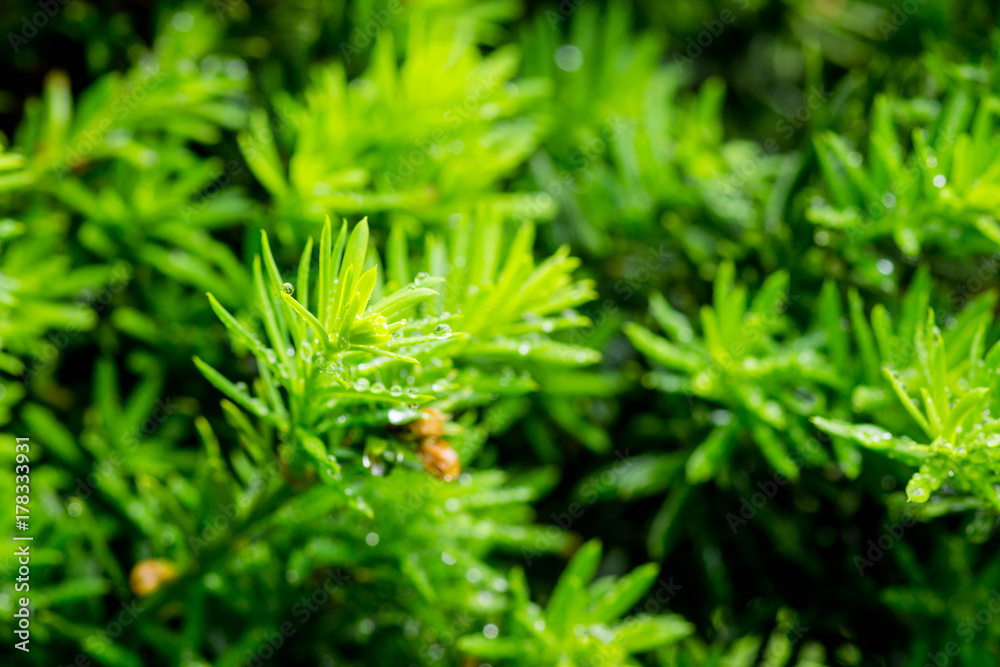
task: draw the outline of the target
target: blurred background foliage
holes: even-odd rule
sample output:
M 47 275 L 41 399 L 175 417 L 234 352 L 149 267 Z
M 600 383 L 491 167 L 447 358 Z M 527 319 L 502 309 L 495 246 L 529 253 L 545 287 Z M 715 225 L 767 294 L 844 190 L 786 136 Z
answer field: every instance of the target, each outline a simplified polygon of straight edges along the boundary
M 716 0 L 694 1 L 358 0 L 159 2 L 12 0 L 1 7 L 3 82 L 0 86 L 0 421 L 5 440 L 31 435 L 32 652 L 12 650 L 16 559 L 0 556 L 0 652 L 22 665 L 575 665 L 746 666 L 996 664 L 1000 649 L 994 606 L 1000 571 L 993 532 L 998 515 L 996 294 L 1000 225 L 996 8 L 980 0 Z M 0 495 L 14 497 L 14 474 L 0 475 Z M 13 470 L 12 446 L 0 458 Z

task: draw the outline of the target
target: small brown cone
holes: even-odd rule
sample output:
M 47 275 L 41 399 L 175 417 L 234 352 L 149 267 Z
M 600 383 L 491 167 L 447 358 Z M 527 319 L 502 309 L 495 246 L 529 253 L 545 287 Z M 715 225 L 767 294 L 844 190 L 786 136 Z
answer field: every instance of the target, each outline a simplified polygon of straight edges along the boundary
M 177 579 L 178 573 L 176 566 L 169 560 L 156 558 L 141 561 L 134 566 L 130 574 L 129 581 L 132 592 L 139 597 L 145 597 L 151 595 L 167 584 Z
M 426 471 L 443 480 L 450 482 L 457 478 L 462 469 L 458 454 L 444 439 L 430 437 L 422 440 L 419 446 L 418 455 Z
M 444 423 L 446 416 L 438 410 L 433 408 L 428 408 L 421 411 L 421 418 L 406 425 L 411 434 L 421 438 L 425 438 L 440 437 L 444 431 Z

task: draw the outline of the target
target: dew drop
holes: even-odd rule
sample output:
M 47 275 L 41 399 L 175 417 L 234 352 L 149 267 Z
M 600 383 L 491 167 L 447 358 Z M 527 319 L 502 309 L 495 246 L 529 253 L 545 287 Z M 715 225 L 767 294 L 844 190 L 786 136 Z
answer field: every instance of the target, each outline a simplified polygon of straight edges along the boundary
M 578 48 L 572 45 L 563 45 L 555 52 L 555 61 L 558 67 L 564 71 L 569 72 L 574 72 L 578 70 L 582 67 L 584 59 L 582 51 Z
M 371 459 L 366 452 L 363 456 L 362 461 L 364 467 L 370 470 L 371 474 L 376 477 L 383 477 L 386 471 L 385 466 L 381 461 Z
M 401 424 L 414 416 L 414 414 L 411 410 L 403 408 L 390 408 L 387 415 L 390 422 L 395 425 Z

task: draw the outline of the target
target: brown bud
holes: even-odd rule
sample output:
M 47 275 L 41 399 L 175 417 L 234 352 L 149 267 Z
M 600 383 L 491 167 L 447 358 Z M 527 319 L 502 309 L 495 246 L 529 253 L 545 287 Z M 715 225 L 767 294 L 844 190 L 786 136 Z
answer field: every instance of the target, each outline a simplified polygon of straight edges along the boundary
M 177 579 L 178 575 L 177 568 L 171 561 L 164 559 L 146 559 L 136 564 L 130 574 L 129 581 L 132 592 L 139 597 L 145 597 L 151 595 L 167 584 Z
M 440 437 L 443 433 L 443 426 L 446 418 L 444 414 L 438 410 L 433 408 L 429 408 L 421 411 L 421 418 L 406 425 L 411 434 L 420 438 L 425 438 Z
M 461 463 L 457 452 L 443 439 L 428 437 L 421 441 L 418 450 L 418 455 L 426 471 L 445 481 L 453 481 L 461 472 Z

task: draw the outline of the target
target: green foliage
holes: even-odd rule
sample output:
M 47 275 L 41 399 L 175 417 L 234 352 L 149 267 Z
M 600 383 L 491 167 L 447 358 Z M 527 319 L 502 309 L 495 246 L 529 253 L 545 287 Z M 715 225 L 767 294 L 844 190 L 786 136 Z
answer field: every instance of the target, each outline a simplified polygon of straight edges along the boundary
M 530 159 L 531 174 L 540 187 L 559 202 L 566 234 L 593 255 L 604 256 L 621 247 L 613 242 L 619 237 L 640 238 L 651 219 L 662 214 L 670 235 L 696 262 L 708 257 L 741 255 L 745 250 L 725 240 L 733 234 L 755 235 L 763 231 L 762 221 L 753 205 L 770 195 L 765 186 L 774 180 L 785 159 L 763 155 L 753 142 L 727 141 L 720 119 L 726 84 L 714 78 L 704 83 L 695 94 L 684 88 L 688 72 L 674 63 L 666 65 L 659 61 L 664 41 L 652 32 L 630 35 L 633 16 L 627 5 L 612 3 L 604 11 L 591 3 L 578 6 L 567 21 L 569 28 L 565 40 L 551 29 L 551 16 L 538 16 L 525 38 L 526 73 L 554 81 L 553 95 L 542 99 L 540 114 L 544 124 L 542 150 Z M 686 215 L 706 215 L 709 219 L 697 232 L 683 223 Z M 756 245 L 753 238 L 746 238 L 746 245 Z
M 265 233 L 262 254 L 253 261 L 254 314 L 262 324 L 264 338 L 242 324 L 209 293 L 209 300 L 235 343 L 253 353 L 259 375 L 252 394 L 245 383 L 235 384 L 196 356 L 195 363 L 208 380 L 234 403 L 272 427 L 290 448 L 290 461 L 306 456 L 332 480 L 340 473 L 335 456 L 321 440 L 329 434 L 335 447 L 350 427 L 399 425 L 421 419 L 421 408 L 453 410 L 488 402 L 493 395 L 516 395 L 537 389 L 524 364 L 581 365 L 600 359 L 594 351 L 553 341 L 547 333 L 588 323 L 588 319 L 563 312 L 593 296 L 587 282 L 573 282 L 570 274 L 577 264 L 562 251 L 535 268 L 530 252 L 532 226 L 522 226 L 503 259 L 496 251 L 502 229 L 498 222 L 480 224 L 453 235 L 453 248 L 463 256 L 470 249 L 477 261 L 450 271 L 448 280 L 419 271 L 411 279 L 405 237 L 396 239 L 387 272 L 392 278 L 386 283 L 380 278 L 377 264 L 366 269 L 370 228 L 364 219 L 348 236 L 346 220 L 335 237 L 329 219 L 322 229 L 315 283 L 311 283 L 312 239 L 308 241 L 299 263 L 295 285 L 282 281 Z M 426 251 L 430 270 L 443 270 L 448 248 L 431 236 Z
M 817 644 L 806 641 L 799 651 L 796 646 L 802 639 L 805 631 L 798 616 L 789 609 L 779 609 L 774 627 L 766 641 L 752 635 L 741 637 L 727 644 L 720 642 L 710 646 L 693 636 L 678 646 L 659 651 L 659 664 L 671 667 L 685 667 L 699 665 L 718 667 L 751 667 L 755 665 L 768 665 L 772 667 L 822 667 L 826 662 L 823 648 Z M 797 651 L 797 657 L 792 657 Z
M 623 621 L 619 618 L 636 604 L 657 578 L 658 568 L 652 563 L 621 577 L 603 577 L 591 583 L 600 563 L 602 550 L 599 542 L 592 541 L 581 547 L 556 583 L 545 610 L 531 602 L 523 575 L 513 577 L 512 588 L 515 604 L 503 636 L 498 638 L 498 626 L 488 626 L 482 635 L 470 635 L 460 639 L 459 646 L 471 654 L 502 664 L 559 665 L 604 664 L 632 665 L 637 663 L 629 656 L 671 644 L 691 634 L 694 627 L 676 615 L 634 615 Z
M 16 558 L 0 557 L 0 631 L 12 639 L 22 594 L 31 598 L 31 653 L 12 653 L 16 664 L 184 665 L 616 665 L 794 667 L 995 663 L 1000 632 L 991 621 L 1000 571 L 991 537 L 1000 513 L 997 295 L 997 152 L 996 11 L 989 3 L 744 1 L 678 3 L 344 0 L 106 3 L 12 0 L 0 8 L 6 46 L 0 106 L 0 423 L 0 459 L 9 473 L 19 464 L 13 438 L 30 437 L 29 527 L 3 530 L 33 537 L 30 588 L 21 590 Z M 21 480 L 3 474 L 0 497 L 24 496 Z
M 24 369 L 19 359 L 29 355 L 41 356 L 44 333 L 52 329 L 86 330 L 93 326 L 95 319 L 93 312 L 82 304 L 69 302 L 72 297 L 87 289 L 94 289 L 108 280 L 109 268 L 98 266 L 72 270 L 68 256 L 51 254 L 51 240 L 40 234 L 27 232 L 23 224 L 7 218 L 3 223 L 3 282 L 0 303 L 3 307 L 0 330 L 0 335 L 10 353 L 3 355 L 2 370 L 17 375 Z
M 890 237 L 905 255 L 915 258 L 929 242 L 944 248 L 959 248 L 962 254 L 990 249 L 1000 237 L 1000 230 L 992 216 L 997 196 L 998 147 L 993 139 L 997 99 L 991 95 L 981 95 L 960 88 L 944 100 L 918 99 L 895 100 L 881 95 L 875 99 L 869 124 L 867 159 L 836 132 L 825 132 L 815 139 L 815 148 L 830 202 L 816 202 L 807 210 L 807 218 L 830 229 L 843 230 L 849 243 L 854 244 Z
M 669 339 L 660 338 L 639 324 L 629 323 L 624 330 L 637 349 L 667 370 L 651 372 L 644 381 L 647 386 L 663 391 L 684 393 L 723 406 L 712 417 L 716 425 L 687 461 L 687 480 L 695 484 L 714 477 L 740 436 L 748 430 L 766 458 L 781 474 L 794 479 L 799 475 L 800 462 L 822 464 L 828 457 L 810 436 L 805 426 L 807 417 L 823 409 L 822 388 L 838 385 L 836 374 L 806 337 L 784 345 L 776 337 L 790 334 L 787 313 L 788 273 L 780 272 L 770 275 L 748 306 L 746 287 L 734 285 L 734 265 L 726 262 L 720 266 L 714 282 L 712 306 L 706 305 L 700 310 L 702 339 L 696 337 L 690 321 L 656 293 L 651 298 L 651 314 Z
M 984 342 L 985 333 L 992 320 L 991 312 L 978 312 L 951 331 L 946 339 L 935 323 L 933 311 L 929 311 L 926 319 L 918 322 L 913 340 L 913 363 L 904 369 L 886 368 L 884 373 L 898 400 L 921 433 L 913 439 L 904 434 L 896 435 L 873 424 L 857 425 L 816 417 L 814 422 L 829 433 L 853 439 L 864 446 L 901 460 L 918 469 L 906 486 L 907 499 L 916 503 L 931 503 L 927 512 L 933 515 L 972 508 L 995 512 L 1000 506 L 994 485 L 996 481 L 993 450 L 1000 441 L 996 420 L 989 415 L 998 408 L 994 398 L 996 383 L 994 365 L 1000 357 L 1000 346 L 987 347 Z
M 535 219 L 551 210 L 551 204 L 532 195 L 501 193 L 499 185 L 534 150 L 537 132 L 531 119 L 523 116 L 525 106 L 537 94 L 530 82 L 514 85 L 510 81 L 518 66 L 517 49 L 507 46 L 482 58 L 473 40 L 453 42 L 438 33 L 446 26 L 433 23 L 431 29 L 412 31 L 406 43 L 406 59 L 397 66 L 395 45 L 390 32 L 380 33 L 367 70 L 351 82 L 341 64 L 316 69 L 300 103 L 283 94 L 275 103 L 281 122 L 271 123 L 264 112 L 255 113 L 241 140 L 242 150 L 254 174 L 274 198 L 276 213 L 288 224 L 309 227 L 330 211 L 346 214 L 387 212 L 442 223 L 455 211 L 471 211 L 477 204 Z M 286 168 L 280 159 L 279 146 L 289 145 L 293 156 Z M 286 131 L 276 136 L 271 126 L 279 125 Z

